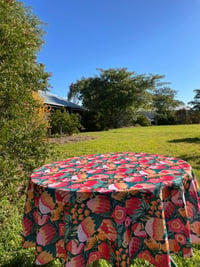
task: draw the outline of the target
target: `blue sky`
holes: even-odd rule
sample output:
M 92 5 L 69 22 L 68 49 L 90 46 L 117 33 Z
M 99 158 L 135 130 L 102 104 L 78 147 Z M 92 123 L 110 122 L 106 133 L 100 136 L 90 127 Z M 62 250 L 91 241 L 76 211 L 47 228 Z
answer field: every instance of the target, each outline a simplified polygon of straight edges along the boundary
M 23 0 L 24 5 L 33 7 L 33 13 L 39 17 L 43 22 L 48 23 L 45 27 L 46 34 L 44 37 L 45 43 L 38 56 L 38 61 L 46 65 L 46 70 L 52 73 L 52 77 L 50 78 L 51 92 L 60 96 L 66 97 L 71 83 L 83 77 L 90 77 L 98 74 L 97 67 L 102 69 L 126 67 L 131 71 L 135 71 L 139 74 L 164 74 L 166 77 L 163 81 L 171 82 L 171 88 L 178 91 L 177 98 L 186 103 L 194 98 L 194 89 L 200 88 L 200 0 L 194 0 L 78 0 Z

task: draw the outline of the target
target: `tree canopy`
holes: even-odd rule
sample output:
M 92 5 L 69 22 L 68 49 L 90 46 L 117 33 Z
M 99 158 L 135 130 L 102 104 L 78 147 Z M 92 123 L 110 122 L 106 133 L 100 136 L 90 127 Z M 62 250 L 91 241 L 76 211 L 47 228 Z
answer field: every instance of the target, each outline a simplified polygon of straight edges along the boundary
M 184 103 L 180 101 L 175 99 L 175 97 L 177 93 L 177 91 L 165 86 L 164 87 L 156 88 L 153 93 L 153 100 L 152 98 L 153 107 L 156 113 L 164 115 L 168 116 L 167 115 L 168 113 L 174 110 L 177 106 L 184 105 Z
M 107 70 L 99 69 L 100 73 L 99 75 L 94 77 L 84 78 L 70 85 L 70 90 L 68 96 L 69 99 L 75 98 L 82 102 L 84 107 L 94 114 L 97 121 L 103 128 L 116 128 L 130 124 L 136 117 L 139 111 L 145 107 L 146 109 L 151 102 L 151 90 L 155 89 L 156 83 L 164 76 L 158 75 L 144 75 L 146 74 L 139 75 L 134 72 L 130 72 L 125 68 L 118 68 L 116 69 L 112 68 Z
M 200 89 L 195 89 L 194 91 L 195 93 L 194 100 L 189 102 L 188 104 L 191 105 L 193 110 L 196 111 L 200 111 Z

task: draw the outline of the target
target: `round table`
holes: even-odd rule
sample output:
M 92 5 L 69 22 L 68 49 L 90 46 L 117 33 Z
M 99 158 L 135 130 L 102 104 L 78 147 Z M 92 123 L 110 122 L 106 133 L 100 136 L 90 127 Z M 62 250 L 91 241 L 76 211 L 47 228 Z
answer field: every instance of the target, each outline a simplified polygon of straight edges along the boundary
M 177 253 L 185 257 L 192 257 L 192 243 L 200 243 L 200 212 L 198 188 L 191 166 L 186 162 L 180 159 L 161 155 L 141 153 L 125 152 L 121 153 L 113 153 L 81 156 L 55 162 L 36 169 L 30 177 L 23 221 L 23 248 L 36 247 L 36 264 L 41 265 L 58 258 L 64 258 L 66 267 L 84 267 L 100 259 L 105 259 L 113 266 L 129 267 L 132 259 L 139 258 L 144 259 L 158 267 L 166 267 L 171 266 L 170 259 L 170 253 Z

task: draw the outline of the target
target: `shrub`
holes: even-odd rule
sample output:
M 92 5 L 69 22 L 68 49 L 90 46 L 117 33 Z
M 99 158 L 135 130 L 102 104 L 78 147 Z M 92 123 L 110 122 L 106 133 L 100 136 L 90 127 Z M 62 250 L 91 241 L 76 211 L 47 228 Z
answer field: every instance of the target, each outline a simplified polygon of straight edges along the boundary
M 149 126 L 150 124 L 150 122 L 146 116 L 142 115 L 138 116 L 138 117 L 136 121 L 136 124 L 138 124 L 142 126 Z
M 70 114 L 63 109 L 61 112 L 61 110 L 57 110 L 51 113 L 51 129 L 53 134 L 61 133 L 59 134 L 61 135 L 65 133 L 70 134 L 74 133 L 78 133 L 81 126 L 80 121 L 78 114 Z
M 44 65 L 37 63 L 36 56 L 42 44 L 42 23 L 33 15 L 29 9 L 24 8 L 22 3 L 15 1 L 10 1 L 2 0 L 0 4 L 0 19 L 1 23 L 0 34 L 1 43 L 0 48 L 0 84 L 1 88 L 0 93 L 0 180 L 1 194 L 13 199 L 16 196 L 23 183 L 25 186 L 27 177 L 33 169 L 44 162 L 45 158 L 48 154 L 48 146 L 46 140 L 48 121 L 45 108 L 38 94 L 38 90 L 45 90 L 48 85 L 48 80 L 49 74 L 44 71 Z M 12 195 L 8 191 L 11 182 L 17 183 L 15 186 L 15 193 L 13 192 L 14 188 L 12 188 Z

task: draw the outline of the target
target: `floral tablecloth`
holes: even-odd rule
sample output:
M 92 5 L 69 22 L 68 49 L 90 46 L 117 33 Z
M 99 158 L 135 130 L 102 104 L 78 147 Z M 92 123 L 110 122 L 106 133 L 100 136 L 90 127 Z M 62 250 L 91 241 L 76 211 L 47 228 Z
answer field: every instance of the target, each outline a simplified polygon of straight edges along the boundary
M 99 259 L 105 259 L 113 266 L 130 266 L 131 259 L 140 258 L 144 259 L 157 266 L 170 267 L 170 253 L 177 253 L 185 257 L 192 256 L 191 243 L 200 243 L 200 208 L 197 183 L 195 179 L 190 164 L 180 159 L 155 154 L 131 153 L 115 153 L 92 155 L 70 158 L 64 161 L 55 162 L 36 169 L 30 178 L 23 220 L 23 248 L 36 247 L 36 264 L 41 265 L 51 261 L 56 258 L 65 258 L 65 267 L 84 267 Z

